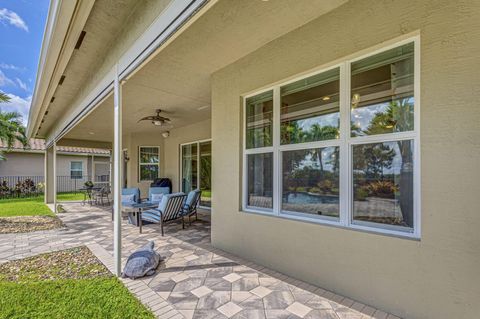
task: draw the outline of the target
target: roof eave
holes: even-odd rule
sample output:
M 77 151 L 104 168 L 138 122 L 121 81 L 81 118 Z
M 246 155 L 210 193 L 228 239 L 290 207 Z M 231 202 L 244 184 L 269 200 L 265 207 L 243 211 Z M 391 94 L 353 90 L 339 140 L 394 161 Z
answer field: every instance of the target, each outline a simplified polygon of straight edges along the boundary
M 60 79 L 74 50 L 76 42 L 80 34 L 83 29 L 94 3 L 94 0 L 80 1 L 71 1 L 51 0 L 41 47 L 34 92 L 28 118 L 27 133 L 27 138 L 34 138 L 40 126 L 42 118 L 57 87 Z

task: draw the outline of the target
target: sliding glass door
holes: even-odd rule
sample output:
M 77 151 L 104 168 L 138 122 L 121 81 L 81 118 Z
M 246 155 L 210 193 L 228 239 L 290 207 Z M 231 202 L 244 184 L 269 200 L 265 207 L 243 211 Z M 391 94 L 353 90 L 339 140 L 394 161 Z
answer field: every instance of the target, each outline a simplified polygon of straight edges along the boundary
M 211 140 L 199 141 L 181 145 L 181 190 L 186 193 L 194 189 L 199 189 L 203 192 L 200 201 L 200 206 L 205 207 L 211 207 L 211 166 L 212 162 L 211 151 Z

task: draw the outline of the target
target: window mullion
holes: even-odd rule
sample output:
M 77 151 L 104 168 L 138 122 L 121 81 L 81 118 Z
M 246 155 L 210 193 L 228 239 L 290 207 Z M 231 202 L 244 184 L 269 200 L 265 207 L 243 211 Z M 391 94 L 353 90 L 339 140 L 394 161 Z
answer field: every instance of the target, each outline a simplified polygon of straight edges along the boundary
M 340 223 L 346 226 L 348 226 L 350 222 L 351 211 L 350 196 L 351 189 L 350 178 L 350 148 L 349 144 L 350 130 L 350 96 L 349 92 L 350 90 L 349 63 L 345 62 L 340 67 L 340 193 Z
M 280 213 L 282 196 L 281 195 L 281 178 L 282 174 L 281 167 L 281 155 L 279 150 L 280 140 L 280 114 L 281 104 L 280 87 L 278 86 L 273 89 L 273 125 L 272 129 L 273 133 L 273 194 L 273 212 L 278 215 Z

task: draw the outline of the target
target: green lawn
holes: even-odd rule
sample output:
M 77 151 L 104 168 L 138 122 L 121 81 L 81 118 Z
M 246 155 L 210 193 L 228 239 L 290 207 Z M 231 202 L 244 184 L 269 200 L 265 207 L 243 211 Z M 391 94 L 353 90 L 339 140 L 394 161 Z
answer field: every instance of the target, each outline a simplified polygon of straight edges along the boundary
M 0 217 L 21 216 L 54 216 L 51 210 L 44 204 L 44 200 L 43 196 L 39 196 L 41 197 L 31 198 L 7 199 L 0 199 Z
M 69 279 L 45 281 L 38 281 L 17 283 L 0 281 L 0 318 L 118 318 L 154 318 L 152 314 L 136 299 L 131 295 L 121 282 L 113 278 L 107 278 L 85 279 L 81 280 Z
M 42 254 L 22 259 L 0 264 L 0 319 L 7 318 L 131 318 L 153 318 L 153 314 L 139 302 L 118 279 L 114 277 L 102 263 L 85 247 L 77 247 L 66 250 Z
M 58 193 L 57 196 L 57 200 L 60 201 L 83 201 L 84 199 L 84 194 L 80 192 L 74 193 L 75 192 L 71 192 L 69 193 Z

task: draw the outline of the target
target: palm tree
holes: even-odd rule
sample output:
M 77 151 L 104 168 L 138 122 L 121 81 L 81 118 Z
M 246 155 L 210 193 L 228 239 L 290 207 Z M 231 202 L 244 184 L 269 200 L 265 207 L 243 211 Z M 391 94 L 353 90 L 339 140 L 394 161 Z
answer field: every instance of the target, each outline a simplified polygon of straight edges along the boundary
M 28 143 L 25 133 L 25 127 L 22 122 L 22 116 L 17 112 L 5 112 L 0 110 L 0 140 L 7 146 L 7 150 L 12 148 L 15 142 L 18 141 L 25 147 Z M 9 102 L 9 97 L 0 91 L 0 102 Z M 4 152 L 0 152 L 0 160 L 5 160 L 3 153 Z
M 10 99 L 10 97 L 4 93 L 0 91 L 0 103 L 4 102 L 8 102 Z

